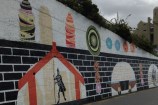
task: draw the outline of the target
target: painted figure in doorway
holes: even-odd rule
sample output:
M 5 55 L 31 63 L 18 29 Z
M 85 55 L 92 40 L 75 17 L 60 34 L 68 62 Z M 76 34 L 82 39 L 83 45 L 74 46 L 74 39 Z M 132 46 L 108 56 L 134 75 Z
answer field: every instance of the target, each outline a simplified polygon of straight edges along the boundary
M 59 104 L 60 100 L 60 92 L 62 92 L 64 98 L 66 101 L 65 94 L 66 89 L 62 79 L 62 77 L 59 72 L 59 69 L 57 69 L 57 76 L 53 79 L 56 80 L 55 84 L 56 82 L 59 88 L 58 95 L 58 100 L 57 104 Z
M 94 63 L 94 68 L 96 72 L 95 75 L 96 89 L 96 93 L 100 94 L 101 92 L 101 88 L 100 79 L 99 68 L 99 64 L 96 60 Z
M 143 77 L 142 64 L 140 63 L 139 65 L 140 69 L 140 73 L 141 85 L 144 86 L 144 81 Z
M 154 66 L 153 64 L 152 73 L 152 80 L 154 85 L 156 85 L 156 71 L 154 67 Z

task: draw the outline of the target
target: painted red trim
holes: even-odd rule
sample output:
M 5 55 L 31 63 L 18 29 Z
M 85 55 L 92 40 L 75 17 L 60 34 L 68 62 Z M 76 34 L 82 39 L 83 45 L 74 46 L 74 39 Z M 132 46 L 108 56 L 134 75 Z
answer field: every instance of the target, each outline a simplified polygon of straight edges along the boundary
M 75 77 L 75 83 L 76 95 L 76 100 L 79 100 L 80 98 L 80 86 L 78 78 Z
M 31 82 L 28 82 L 29 95 L 30 105 L 37 105 L 37 100 L 36 87 L 36 82 L 35 77 L 33 77 Z
M 79 80 L 83 85 L 84 83 L 84 79 L 72 64 L 67 61 L 68 60 L 64 58 L 63 55 L 61 55 L 59 51 L 58 52 L 56 48 L 56 44 L 54 41 L 53 46 L 53 47 L 51 51 L 42 59 L 36 64 L 35 63 L 34 67 L 29 70 L 28 73 L 25 74 L 22 79 L 20 79 L 18 83 L 19 91 L 27 82 L 29 86 L 28 87 L 29 89 L 30 105 L 37 105 L 36 86 L 35 81 L 35 77 L 34 73 L 35 75 L 39 70 L 40 72 L 41 68 L 45 66 L 53 57 L 57 57 L 68 69 L 69 70 L 74 74 L 75 78 L 76 95 L 76 99 L 80 99 L 80 93 Z

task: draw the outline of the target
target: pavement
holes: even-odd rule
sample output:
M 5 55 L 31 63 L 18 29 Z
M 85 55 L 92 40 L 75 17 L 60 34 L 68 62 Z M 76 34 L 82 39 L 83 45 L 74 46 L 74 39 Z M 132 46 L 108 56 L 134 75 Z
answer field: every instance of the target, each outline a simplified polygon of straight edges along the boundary
M 151 89 L 145 90 L 129 94 L 115 97 L 109 99 L 101 100 L 103 101 L 98 101 L 93 103 L 85 104 L 86 105 L 158 105 L 158 88 L 153 88 Z

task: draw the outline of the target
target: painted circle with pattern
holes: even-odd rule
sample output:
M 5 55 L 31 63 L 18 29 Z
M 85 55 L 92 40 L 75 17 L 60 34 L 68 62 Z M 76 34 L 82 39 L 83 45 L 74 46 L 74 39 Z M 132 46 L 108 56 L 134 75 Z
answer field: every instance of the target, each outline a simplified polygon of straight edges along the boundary
M 100 37 L 98 32 L 94 26 L 90 26 L 87 31 L 86 37 L 87 43 L 87 45 L 91 54 L 94 55 L 99 55 L 100 51 L 101 43 Z
M 106 45 L 108 49 L 112 49 L 112 42 L 111 38 L 108 37 L 106 40 Z
M 115 47 L 118 52 L 120 49 L 120 44 L 119 40 L 116 40 L 115 43 Z

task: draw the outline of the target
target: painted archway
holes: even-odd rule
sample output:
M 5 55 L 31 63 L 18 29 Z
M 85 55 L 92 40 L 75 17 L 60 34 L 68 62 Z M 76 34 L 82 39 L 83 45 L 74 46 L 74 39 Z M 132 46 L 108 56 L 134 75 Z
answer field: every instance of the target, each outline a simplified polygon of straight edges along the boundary
M 113 70 L 112 75 L 111 83 L 112 91 L 112 96 L 124 94 L 130 92 L 137 91 L 136 85 L 136 81 L 135 74 L 131 66 L 129 66 L 131 65 L 125 62 L 120 62 L 118 63 L 117 63 Z
M 158 86 L 158 69 L 156 65 L 155 64 L 151 64 L 149 68 L 148 77 L 148 82 L 149 88 L 155 87 Z

